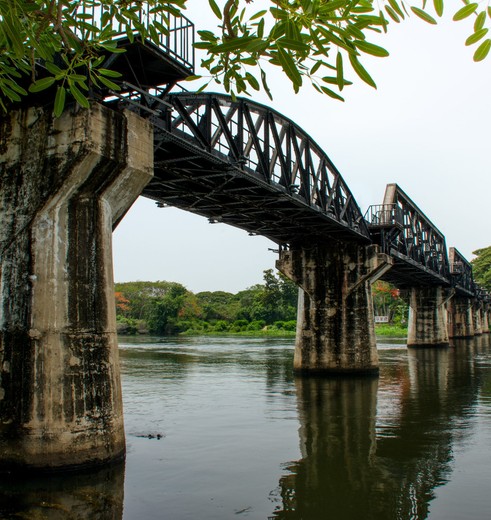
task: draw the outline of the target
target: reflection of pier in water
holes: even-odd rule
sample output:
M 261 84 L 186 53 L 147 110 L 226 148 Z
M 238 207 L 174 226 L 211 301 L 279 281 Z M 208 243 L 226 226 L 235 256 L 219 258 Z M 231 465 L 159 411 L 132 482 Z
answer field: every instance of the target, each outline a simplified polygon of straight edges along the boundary
M 95 471 L 40 475 L 31 477 L 25 474 L 2 479 L 0 483 L 0 518 L 5 519 L 29 519 L 64 520 L 68 519 L 93 520 L 121 520 L 123 516 L 124 476 L 124 464 L 120 463 Z
M 472 342 L 458 341 L 457 348 L 449 350 L 408 350 L 408 369 L 392 362 L 383 368 L 381 380 L 360 378 L 347 380 L 319 379 L 296 379 L 300 427 L 299 431 L 302 459 L 289 465 L 290 473 L 280 479 L 281 505 L 273 512 L 272 519 L 334 519 L 421 520 L 427 518 L 435 488 L 447 481 L 451 471 L 452 451 L 457 438 L 455 432 L 457 422 L 462 432 L 471 427 L 466 422 L 466 409 L 476 401 L 480 384 L 475 356 L 480 348 L 489 349 L 488 337 L 476 342 L 475 337 Z

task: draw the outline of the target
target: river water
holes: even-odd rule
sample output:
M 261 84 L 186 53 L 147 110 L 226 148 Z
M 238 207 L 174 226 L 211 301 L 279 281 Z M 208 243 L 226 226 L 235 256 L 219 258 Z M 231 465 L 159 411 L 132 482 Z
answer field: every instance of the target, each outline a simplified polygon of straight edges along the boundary
M 284 520 L 441 520 L 483 520 L 491 517 L 491 339 L 489 334 L 469 340 L 456 340 L 448 350 L 407 350 L 403 343 L 392 340 L 379 342 L 381 373 L 379 378 L 324 379 L 295 377 L 292 370 L 293 340 L 231 337 L 151 338 L 121 338 L 120 347 L 128 454 L 126 464 L 83 475 L 3 480 L 0 489 L 0 519 L 180 520 L 273 519 Z

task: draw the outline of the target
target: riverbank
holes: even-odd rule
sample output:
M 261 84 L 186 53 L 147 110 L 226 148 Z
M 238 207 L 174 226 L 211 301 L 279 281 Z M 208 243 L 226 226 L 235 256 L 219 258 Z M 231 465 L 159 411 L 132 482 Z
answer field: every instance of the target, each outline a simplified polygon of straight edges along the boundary
M 296 334 L 295 330 L 290 330 L 278 329 L 274 327 L 264 327 L 263 329 L 257 330 L 246 330 L 238 331 L 196 330 L 190 329 L 175 335 L 180 337 L 187 336 L 213 336 L 246 337 L 268 337 L 293 338 Z M 396 338 L 403 338 L 407 336 L 407 328 L 394 325 L 381 324 L 375 326 L 375 330 L 376 336 Z M 122 336 L 153 336 L 153 334 L 119 334 Z

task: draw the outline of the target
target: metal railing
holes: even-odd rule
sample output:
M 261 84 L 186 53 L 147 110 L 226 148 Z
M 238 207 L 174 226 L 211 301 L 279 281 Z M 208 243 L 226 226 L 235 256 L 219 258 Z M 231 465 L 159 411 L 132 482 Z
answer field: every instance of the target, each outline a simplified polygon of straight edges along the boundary
M 373 205 L 368 208 L 364 218 L 367 220 L 370 226 L 395 226 L 403 229 L 403 218 L 402 209 L 396 204 L 383 204 L 381 205 Z
M 138 27 L 142 27 L 147 31 L 152 27 L 151 35 L 146 38 L 145 43 L 152 43 L 165 51 L 181 64 L 193 71 L 195 58 L 194 53 L 194 40 L 195 36 L 194 25 L 189 19 L 182 15 L 177 16 L 171 13 L 154 13 L 147 3 L 142 3 L 140 9 L 134 12 L 133 21 L 112 17 L 112 29 L 114 33 L 111 39 L 116 40 L 139 34 Z M 106 19 L 109 6 L 91 5 L 81 1 L 74 11 L 73 16 L 81 20 L 82 24 L 80 29 L 76 31 L 77 36 L 85 40 L 90 39 L 90 34 L 94 32 L 94 28 L 99 31 L 106 29 L 108 25 Z M 165 32 L 156 30 L 157 26 L 165 27 Z

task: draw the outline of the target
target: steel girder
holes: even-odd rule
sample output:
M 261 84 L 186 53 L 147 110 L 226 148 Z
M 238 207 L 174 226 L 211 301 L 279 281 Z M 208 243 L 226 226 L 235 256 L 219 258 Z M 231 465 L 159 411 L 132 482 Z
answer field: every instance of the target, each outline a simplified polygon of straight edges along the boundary
M 164 205 L 172 205 L 207 217 L 212 222 L 223 222 L 246 230 L 250 233 L 263 235 L 280 244 L 309 240 L 313 238 L 327 240 L 331 237 L 370 243 L 370 235 L 361 211 L 346 183 L 327 155 L 313 139 L 289 119 L 267 107 L 251 101 L 219 94 L 194 94 L 186 93 L 166 95 L 135 90 L 132 95 L 120 100 L 147 116 L 155 128 L 155 176 L 142 194 Z

